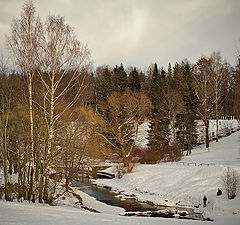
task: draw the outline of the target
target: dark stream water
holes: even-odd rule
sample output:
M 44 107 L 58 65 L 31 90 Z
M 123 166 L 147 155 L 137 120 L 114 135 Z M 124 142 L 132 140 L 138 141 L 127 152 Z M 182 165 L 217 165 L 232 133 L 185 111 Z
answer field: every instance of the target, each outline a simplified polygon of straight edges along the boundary
M 78 187 L 82 191 L 95 198 L 99 201 L 103 202 L 109 205 L 120 207 L 124 208 L 126 212 L 126 216 L 139 216 L 160 217 L 164 217 L 171 218 L 173 217 L 171 213 L 169 214 L 162 214 L 156 213 L 160 210 L 167 210 L 169 211 L 174 210 L 187 212 L 187 215 L 181 216 L 180 217 L 180 218 L 197 220 L 204 220 L 204 219 L 201 213 L 195 213 L 193 208 L 186 208 L 175 206 L 177 207 L 172 207 L 160 206 L 152 204 L 142 202 L 138 201 L 133 197 L 129 197 L 122 199 L 118 197 L 116 197 L 118 194 L 114 192 L 107 188 L 97 186 L 87 179 L 80 179 L 78 180 L 74 180 L 72 183 L 73 186 Z M 129 213 L 127 212 L 149 212 L 151 211 L 152 213 L 145 214 L 141 214 Z

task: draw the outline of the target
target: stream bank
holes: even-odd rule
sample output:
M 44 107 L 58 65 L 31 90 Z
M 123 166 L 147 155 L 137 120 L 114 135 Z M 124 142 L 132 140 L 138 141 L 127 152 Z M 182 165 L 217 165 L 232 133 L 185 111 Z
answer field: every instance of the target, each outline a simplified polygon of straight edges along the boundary
M 72 182 L 72 186 L 76 187 L 80 190 L 89 195 L 95 198 L 99 201 L 107 204 L 108 205 L 120 207 L 125 209 L 125 213 L 119 214 L 122 216 L 132 216 L 153 217 L 176 218 L 181 219 L 202 220 L 200 221 L 209 220 L 210 219 L 205 219 L 202 214 L 202 211 L 191 208 L 176 206 L 156 205 L 151 202 L 141 202 L 136 199 L 134 195 L 125 195 L 118 191 L 112 191 L 111 188 L 106 186 L 102 187 L 98 186 L 90 181 L 90 180 L 86 178 L 82 179 L 81 178 Z

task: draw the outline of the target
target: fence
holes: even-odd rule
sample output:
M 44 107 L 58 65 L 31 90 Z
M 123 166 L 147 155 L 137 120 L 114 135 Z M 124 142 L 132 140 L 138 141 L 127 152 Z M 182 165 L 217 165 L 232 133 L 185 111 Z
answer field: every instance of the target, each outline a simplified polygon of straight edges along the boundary
M 190 162 L 172 162 L 172 164 L 175 163 L 174 164 L 186 166 L 215 166 L 215 163 L 202 163 Z

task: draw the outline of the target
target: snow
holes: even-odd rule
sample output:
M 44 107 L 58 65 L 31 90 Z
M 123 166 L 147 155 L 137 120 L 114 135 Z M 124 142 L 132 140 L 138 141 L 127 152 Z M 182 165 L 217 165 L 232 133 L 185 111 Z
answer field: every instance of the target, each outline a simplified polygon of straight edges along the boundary
M 118 215 L 126 211 L 122 208 L 118 207 L 110 206 L 106 204 L 96 200 L 94 197 L 92 197 L 81 191 L 76 188 L 75 187 L 74 192 L 78 194 L 82 197 L 83 201 L 83 205 L 88 207 L 89 208 L 93 208 L 99 212 L 104 213 L 110 214 L 113 215 L 113 214 Z
M 150 124 L 148 121 L 145 121 L 145 122 L 140 125 L 139 124 L 138 131 L 138 132 L 135 144 L 136 144 L 136 146 L 144 148 L 145 147 L 147 147 L 148 141 L 147 136 L 148 138 L 148 132 Z
M 154 218 L 132 217 L 126 217 L 101 213 L 94 213 L 82 211 L 77 208 L 58 206 L 50 206 L 44 205 L 23 203 L 11 202 L 0 201 L 0 225 L 34 225 L 44 225 L 48 224 L 55 225 L 78 225 L 121 225 L 125 224 L 130 225 L 162 225 L 176 225 L 199 225 L 204 223 L 200 221 L 190 221 L 174 219 Z
M 228 131 L 232 131 L 232 130 L 236 131 L 239 126 L 239 124 L 237 120 L 235 119 L 224 120 L 220 119 L 219 121 L 218 119 L 219 131 L 219 135 L 225 136 L 226 135 Z M 204 142 L 205 136 L 205 127 L 203 121 L 199 121 L 201 120 L 197 121 L 198 139 L 199 141 Z M 209 120 L 209 137 L 210 141 L 214 136 L 215 138 L 216 132 L 216 120 Z
M 225 169 L 229 166 L 234 169 L 240 174 L 240 132 L 236 132 L 230 136 L 220 139 L 218 143 L 214 142 L 210 142 L 210 149 L 205 149 L 202 145 L 195 149 L 194 148 L 192 155 L 185 157 L 178 163 L 164 163 L 153 165 L 136 165 L 134 172 L 130 174 L 125 174 L 122 179 L 102 180 L 97 180 L 97 185 L 106 185 L 112 187 L 113 190 L 119 190 L 124 191 L 125 194 L 135 194 L 137 199 L 141 201 L 150 201 L 156 204 L 177 205 L 193 207 L 201 204 L 199 209 L 203 211 L 205 216 L 213 219 L 219 223 L 218 218 L 232 218 L 233 220 L 237 218 L 240 225 L 240 198 L 239 194 L 234 200 L 228 200 L 222 182 L 222 176 Z M 205 194 L 208 199 L 207 208 L 202 208 L 202 199 Z M 223 189 L 223 195 L 216 197 L 217 188 Z
M 148 138 L 148 132 L 150 124 L 149 121 L 145 120 L 140 126 L 139 124 L 138 132 L 136 140 L 136 146 L 143 148 L 147 147 L 148 141 L 147 136 Z M 235 119 L 228 120 L 224 120 L 220 119 L 218 122 L 219 126 L 219 135 L 226 135 L 227 131 L 232 130 L 236 131 L 239 126 L 239 124 L 237 120 Z M 199 120 L 197 122 L 198 138 L 199 142 L 203 142 L 205 137 L 205 129 L 203 121 Z M 209 135 L 210 141 L 216 134 L 216 120 L 209 120 Z
M 150 201 L 156 204 L 175 205 L 188 207 L 192 207 L 201 204 L 197 210 L 204 213 L 204 216 L 215 220 L 212 222 L 208 222 L 189 220 L 137 217 L 126 217 L 117 215 L 125 212 L 121 208 L 109 206 L 100 202 L 77 189 L 73 190 L 82 197 L 84 206 L 94 209 L 102 213 L 93 213 L 82 209 L 80 205 L 76 203 L 77 199 L 70 195 L 65 199 L 58 202 L 58 206 L 51 206 L 44 204 L 30 204 L 26 202 L 21 203 L 17 202 L 5 202 L 5 200 L 0 200 L 0 225 L 10 225 L 22 224 L 26 225 L 39 224 L 54 224 L 59 225 L 63 224 L 102 225 L 116 225 L 120 224 L 137 225 L 161 224 L 170 225 L 196 225 L 200 224 L 233 225 L 240 225 L 240 192 L 235 199 L 228 200 L 221 180 L 222 175 L 227 166 L 235 169 L 240 175 L 240 132 L 236 132 L 231 135 L 220 139 L 218 143 L 214 142 L 210 142 L 210 149 L 205 149 L 203 145 L 195 148 L 190 156 L 183 158 L 180 162 L 170 163 L 164 163 L 152 165 L 136 165 L 134 169 L 133 173 L 124 175 L 122 179 L 115 178 L 110 180 L 97 180 L 97 184 L 110 186 L 113 190 L 124 191 L 120 194 L 133 194 L 141 201 Z M 205 194 L 208 198 L 207 207 L 202 208 L 202 199 Z M 220 196 L 216 197 L 217 188 L 220 188 L 224 193 Z M 144 131 L 141 136 L 144 143 Z M 114 171 L 114 167 L 109 169 Z

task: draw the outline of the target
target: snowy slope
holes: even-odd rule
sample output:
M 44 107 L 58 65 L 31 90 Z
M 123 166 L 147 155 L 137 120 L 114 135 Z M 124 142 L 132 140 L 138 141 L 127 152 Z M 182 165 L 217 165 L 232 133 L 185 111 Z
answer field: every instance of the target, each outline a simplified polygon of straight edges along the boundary
M 210 216 L 216 219 L 218 214 L 221 215 L 226 214 L 231 217 L 239 218 L 239 225 L 240 223 L 240 198 L 239 194 L 234 200 L 228 200 L 224 190 L 221 178 L 225 169 L 228 165 L 236 170 L 240 175 L 240 132 L 236 132 L 230 136 L 220 139 L 219 143 L 212 142 L 208 151 L 201 146 L 194 150 L 191 156 L 185 157 L 178 163 L 163 163 L 155 165 L 140 165 L 136 166 L 135 171 L 131 174 L 126 174 L 122 179 L 104 180 L 99 180 L 96 182 L 100 185 L 107 185 L 113 187 L 113 189 L 123 190 L 127 194 L 135 194 L 139 200 L 144 201 L 148 200 L 156 204 L 179 205 L 195 206 L 202 203 L 203 196 L 206 195 L 208 199 L 208 203 L 206 208 L 204 208 L 205 214 Z M 218 187 L 223 190 L 223 195 L 218 197 L 215 195 Z M 206 163 L 212 163 L 211 167 Z M 201 205 L 199 209 L 203 209 Z
M 140 125 L 139 128 L 138 134 L 136 140 L 136 146 L 144 148 L 145 147 L 147 147 L 148 141 L 147 136 L 148 138 L 149 122 L 150 121 L 146 121 Z M 233 120 L 220 120 L 218 121 L 219 127 L 219 135 L 221 135 L 225 136 L 228 131 L 235 130 L 239 127 L 239 124 L 237 120 L 235 119 L 231 119 Z M 205 128 L 203 122 L 199 120 L 198 122 L 197 120 L 198 139 L 200 143 L 204 142 L 205 134 Z M 209 123 L 209 135 L 210 141 L 216 134 L 216 120 L 210 120 Z
M 211 142 L 209 150 L 201 146 L 193 150 L 192 155 L 185 157 L 178 163 L 164 163 L 153 165 L 137 165 L 133 173 L 125 175 L 122 179 L 102 180 L 96 181 L 100 185 L 106 185 L 111 186 L 115 189 L 121 190 L 128 194 L 135 194 L 138 199 L 144 201 L 148 200 L 157 204 L 194 206 L 202 203 L 202 198 L 205 193 L 208 199 L 207 207 L 203 208 L 200 204 L 199 210 L 204 210 L 204 215 L 212 218 L 215 222 L 208 222 L 159 218 L 125 217 L 115 215 L 123 211 L 115 207 L 111 207 L 99 202 L 83 193 L 79 192 L 83 199 L 84 205 L 104 213 L 91 213 L 78 207 L 72 207 L 72 201 L 67 201 L 60 206 L 51 206 L 39 204 L 34 204 L 0 201 L 0 225 L 17 224 L 23 224 L 27 225 L 38 224 L 54 224 L 59 225 L 63 224 L 100 225 L 116 225 L 114 224 L 143 225 L 156 224 L 177 225 L 181 224 L 188 225 L 208 224 L 225 225 L 240 225 L 240 193 L 234 200 L 228 200 L 221 181 L 221 177 L 225 168 L 229 165 L 240 173 L 240 132 L 236 132 L 230 136 L 220 139 L 219 143 Z M 223 196 L 216 197 L 216 191 L 219 186 L 223 191 Z M 207 166 L 210 162 L 212 166 Z
M 93 213 L 81 211 L 77 209 L 70 207 L 61 207 L 57 206 L 53 207 L 49 206 L 45 206 L 34 204 L 10 202 L 0 201 L 0 225 L 151 225 L 203 225 L 208 223 L 199 221 L 192 221 L 172 219 L 156 218 L 130 217 L 126 217 L 101 213 Z

